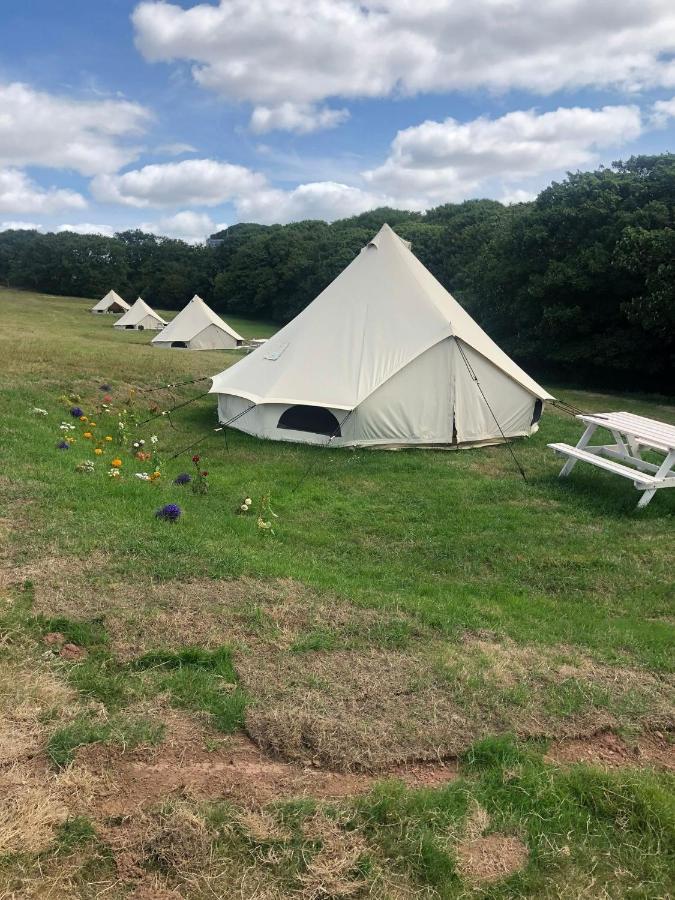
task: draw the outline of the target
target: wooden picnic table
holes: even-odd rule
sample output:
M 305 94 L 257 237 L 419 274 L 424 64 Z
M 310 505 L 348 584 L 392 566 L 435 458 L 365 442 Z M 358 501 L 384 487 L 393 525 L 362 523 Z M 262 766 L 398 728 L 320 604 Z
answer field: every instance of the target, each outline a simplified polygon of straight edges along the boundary
M 635 488 L 643 492 L 638 504 L 638 508 L 646 507 L 658 489 L 675 487 L 675 426 L 627 412 L 610 412 L 580 415 L 576 417 L 586 424 L 586 428 L 576 446 L 560 443 L 548 444 L 557 454 L 568 457 L 560 473 L 560 477 L 567 477 L 578 461 L 583 461 L 632 480 Z M 611 434 L 615 443 L 600 445 L 591 445 L 590 440 L 598 428 L 607 429 Z M 663 460 L 658 463 L 651 462 L 642 458 L 643 450 L 650 450 L 663 455 Z

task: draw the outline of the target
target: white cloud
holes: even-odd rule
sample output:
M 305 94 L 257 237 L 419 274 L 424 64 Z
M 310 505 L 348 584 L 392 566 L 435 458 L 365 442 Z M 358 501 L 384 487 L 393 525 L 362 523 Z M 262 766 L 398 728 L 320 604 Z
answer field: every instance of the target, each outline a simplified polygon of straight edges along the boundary
M 0 84 L 0 165 L 24 166 L 34 165 L 75 170 L 85 175 L 114 171 L 138 156 L 137 149 L 124 144 L 125 139 L 140 134 L 150 117 L 148 110 L 137 104 L 122 100 L 102 100 L 90 101 L 78 100 L 38 91 L 22 83 Z
M 193 244 L 203 242 L 211 233 L 227 228 L 225 224 L 215 222 L 208 214 L 185 210 L 174 215 L 161 218 L 157 221 L 141 223 L 138 227 L 143 231 L 162 236 L 179 239 Z
M 332 109 L 328 107 L 316 107 L 310 104 L 298 104 L 287 102 L 275 107 L 259 106 L 254 109 L 251 118 L 251 129 L 256 133 L 262 133 L 274 130 L 284 130 L 304 134 L 336 127 L 346 121 L 349 117 L 349 111 L 345 109 Z
M 242 193 L 248 193 L 264 187 L 266 182 L 264 177 L 244 167 L 207 159 L 198 159 L 172 163 L 150 165 L 118 175 L 101 175 L 93 179 L 91 186 L 94 197 L 99 201 L 117 203 L 141 208 L 148 207 L 191 205 L 214 206 L 227 202 Z
M 671 118 L 675 118 L 675 98 L 667 100 L 661 100 L 654 103 L 651 109 L 651 124 L 658 128 L 666 126 Z
M 376 207 L 386 202 L 385 198 L 359 188 L 335 182 L 316 182 L 300 185 L 293 190 L 285 191 L 272 188 L 240 197 L 236 204 L 240 219 L 266 223 L 283 223 L 308 219 L 321 219 L 329 221 L 357 214 Z
M 449 118 L 442 122 L 429 121 L 398 132 L 392 144 L 389 157 L 381 166 L 364 174 L 367 183 L 376 189 L 393 195 L 404 202 L 421 208 L 438 203 L 465 199 L 488 185 L 494 191 L 494 184 L 509 186 L 505 196 L 523 196 L 524 186 L 512 184 L 541 175 L 596 163 L 598 149 L 619 146 L 639 136 L 644 128 L 640 112 L 636 106 L 608 106 L 598 110 L 577 107 L 539 113 L 533 110 L 512 112 L 496 119 L 483 117 L 464 123 Z
M 77 234 L 85 235 L 90 234 L 99 235 L 107 237 L 112 237 L 116 229 L 111 226 L 91 223 L 78 223 L 76 224 L 62 224 L 53 229 L 56 233 L 67 232 L 73 232 Z
M 267 121 L 270 127 L 298 128 L 297 118 L 277 112 L 287 103 L 310 110 L 309 117 L 316 121 L 315 105 L 333 98 L 377 97 L 482 88 L 499 91 L 518 89 L 544 94 L 563 89 L 618 86 L 633 90 L 644 87 L 675 85 L 675 4 L 670 0 L 552 0 L 536 3 L 531 0 L 446 0 L 322 0 L 308 5 L 306 0 L 221 0 L 219 6 L 203 3 L 186 8 L 161 0 L 146 0 L 137 6 L 132 16 L 137 46 L 148 61 L 191 61 L 194 80 L 232 100 L 248 102 L 276 113 L 254 113 L 254 125 Z M 329 114 L 324 123 L 333 126 L 336 120 Z
M 43 188 L 34 182 L 22 171 L 12 168 L 0 169 L 0 212 L 23 215 L 30 214 L 44 214 L 57 212 L 64 209 L 80 209 L 85 208 L 87 204 L 85 198 L 80 194 L 70 190 L 53 188 Z
M 194 153 L 198 152 L 196 147 L 188 143 L 174 142 L 176 143 L 171 143 L 160 145 L 156 148 L 156 152 L 159 153 L 171 156 L 178 156 L 187 153 Z
M 42 225 L 33 222 L 11 220 L 0 222 L 0 231 L 9 230 L 42 230 Z

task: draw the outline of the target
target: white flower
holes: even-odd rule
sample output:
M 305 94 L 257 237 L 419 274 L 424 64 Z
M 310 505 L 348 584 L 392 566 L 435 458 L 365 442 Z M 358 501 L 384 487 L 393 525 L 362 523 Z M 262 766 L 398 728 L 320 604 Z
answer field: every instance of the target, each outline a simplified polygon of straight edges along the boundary
M 248 511 L 249 507 L 249 506 L 245 503 L 241 505 L 240 508 L 243 511 Z
M 125 426 L 124 422 L 120 421 L 118 423 L 118 427 L 121 431 L 122 430 L 126 427 Z
M 251 505 L 252 501 L 250 498 L 246 498 L 243 503 L 249 506 Z
M 118 469 L 114 468 L 112 468 L 111 470 L 110 468 L 108 475 L 112 478 L 119 478 L 121 473 L 120 473 Z
M 158 436 L 156 435 L 154 435 L 150 437 L 151 443 L 156 444 L 158 441 Z
M 141 480 L 145 481 L 149 481 L 151 477 L 147 474 L 149 473 L 142 472 L 144 473 L 135 473 L 135 477 L 136 477 Z
M 44 416 L 48 415 L 48 411 L 42 408 L 34 407 L 32 409 L 32 413 L 35 415 L 40 415 Z
M 138 442 L 134 442 L 133 445 L 134 448 L 138 448 L 139 447 L 139 443 Z
M 145 444 L 145 440 L 142 439 L 139 441 L 140 445 L 144 445 Z

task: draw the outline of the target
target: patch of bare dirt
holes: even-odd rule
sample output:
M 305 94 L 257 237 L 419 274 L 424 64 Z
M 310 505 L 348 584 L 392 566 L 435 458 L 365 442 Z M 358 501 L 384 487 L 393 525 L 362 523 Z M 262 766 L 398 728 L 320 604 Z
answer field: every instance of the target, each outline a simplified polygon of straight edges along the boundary
M 527 865 L 529 854 L 526 845 L 517 837 L 498 834 L 492 834 L 467 840 L 456 847 L 458 871 L 463 878 L 469 881 L 481 883 L 495 882 L 509 877 L 522 869 Z
M 604 732 L 590 737 L 562 741 L 552 745 L 545 757 L 548 761 L 562 764 L 583 763 L 614 768 L 651 766 L 675 772 L 675 745 L 662 734 L 645 734 L 628 743 L 617 735 L 610 732 Z
M 308 796 L 324 799 L 349 796 L 368 791 L 372 786 L 374 778 L 364 774 L 341 773 L 300 766 L 266 755 L 244 734 L 236 734 L 225 738 L 205 728 L 196 717 L 168 710 L 161 715 L 167 726 L 166 740 L 160 745 L 125 752 L 105 744 L 88 745 L 79 749 L 76 763 L 98 779 L 92 810 L 99 817 L 133 816 L 170 796 L 209 800 L 230 800 L 245 807 L 257 808 L 273 800 Z M 449 763 L 434 767 L 420 765 L 390 769 L 387 774 L 400 778 L 410 785 L 427 785 L 442 784 L 456 777 L 456 766 Z

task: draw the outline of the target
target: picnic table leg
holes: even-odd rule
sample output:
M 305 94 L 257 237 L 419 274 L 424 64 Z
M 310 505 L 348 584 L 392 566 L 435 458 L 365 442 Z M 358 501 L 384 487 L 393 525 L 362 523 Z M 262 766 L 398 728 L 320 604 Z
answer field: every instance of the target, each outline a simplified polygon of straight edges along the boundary
M 584 449 L 589 442 L 594 432 L 598 426 L 595 424 L 589 424 L 576 446 L 577 449 Z M 559 478 L 566 477 L 571 472 L 578 460 L 573 457 L 569 457 L 559 474 Z
M 675 465 L 675 450 L 671 450 L 666 456 L 662 464 L 654 476 L 656 478 L 665 478 Z M 644 491 L 637 505 L 638 510 L 639 509 L 645 508 L 649 503 L 658 489 L 653 489 Z

